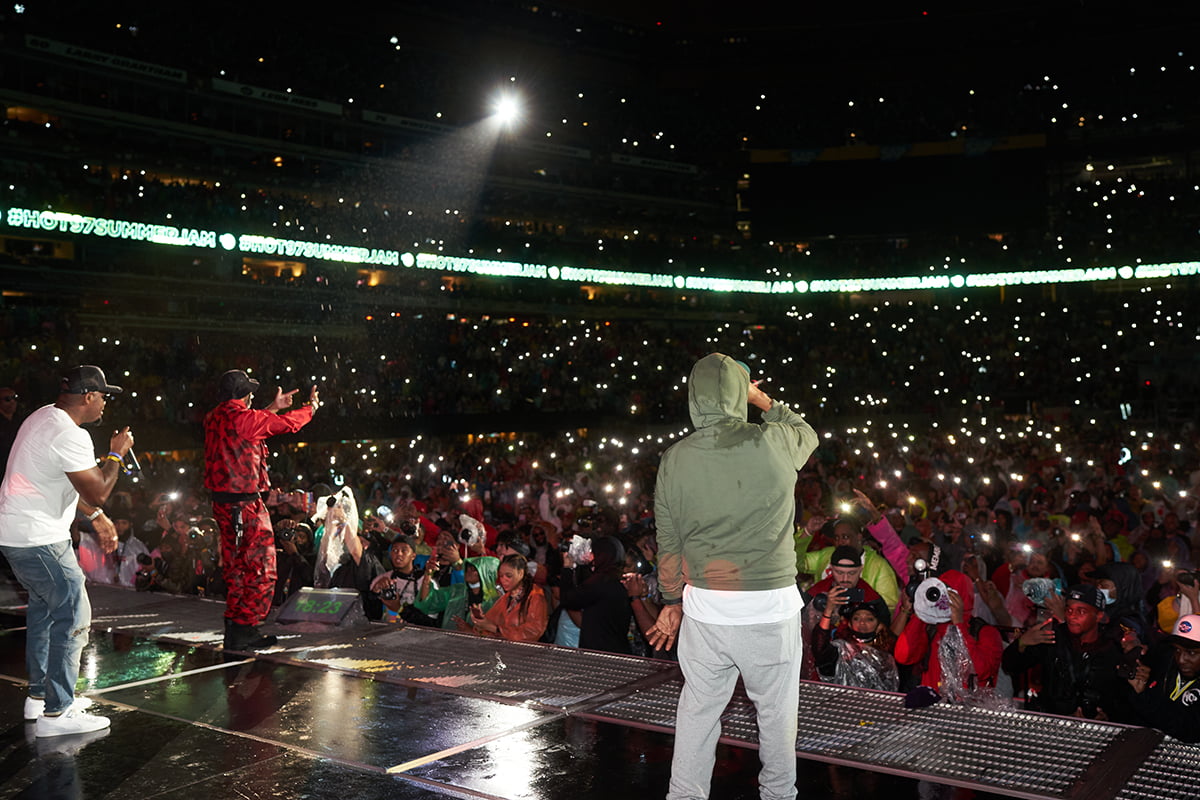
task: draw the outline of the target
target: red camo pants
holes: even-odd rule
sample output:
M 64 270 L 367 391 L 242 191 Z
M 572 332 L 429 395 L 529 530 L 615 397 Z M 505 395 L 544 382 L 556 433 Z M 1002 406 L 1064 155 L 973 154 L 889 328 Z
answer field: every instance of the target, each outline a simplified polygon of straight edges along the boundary
M 213 503 L 214 518 L 219 526 L 223 574 L 227 587 L 225 617 L 235 624 L 255 626 L 264 621 L 269 612 L 276 582 L 276 553 L 273 530 L 265 505 L 261 499 L 236 503 Z M 237 530 L 239 518 L 241 529 L 240 541 Z

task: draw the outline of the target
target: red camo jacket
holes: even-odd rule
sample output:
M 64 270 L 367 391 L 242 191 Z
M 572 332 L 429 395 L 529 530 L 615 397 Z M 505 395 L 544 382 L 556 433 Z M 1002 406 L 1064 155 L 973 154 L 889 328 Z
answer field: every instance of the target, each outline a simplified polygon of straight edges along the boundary
M 205 440 L 205 487 L 211 491 L 238 493 L 254 493 L 270 489 L 267 465 L 267 438 L 282 433 L 295 432 L 312 420 L 313 406 L 306 405 L 280 413 L 272 411 L 248 408 L 242 398 L 223 402 L 210 411 L 204 418 Z

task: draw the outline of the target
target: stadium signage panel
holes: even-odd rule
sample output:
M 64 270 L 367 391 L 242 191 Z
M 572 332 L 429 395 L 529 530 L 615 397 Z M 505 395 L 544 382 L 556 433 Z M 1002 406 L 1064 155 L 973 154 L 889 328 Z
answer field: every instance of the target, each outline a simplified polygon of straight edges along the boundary
M 1056 270 L 1043 270 L 1005 273 L 977 274 L 965 276 L 965 285 L 969 287 L 984 287 L 1057 283 L 1088 282 L 1115 280 L 1118 276 L 1117 267 L 1097 267 Z
M 4 217 L 6 224 L 13 227 L 119 239 L 169 245 L 213 248 L 217 247 L 217 233 L 212 231 L 71 214 L 59 212 L 14 208 L 8 208 Z
M 368 248 L 336 244 L 283 239 L 246 234 L 237 237 L 237 248 L 239 252 L 263 255 L 276 255 L 297 258 L 309 258 L 335 262 L 389 266 L 397 266 L 401 263 L 399 251 Z
M 401 259 L 405 265 L 422 269 L 457 272 L 504 277 L 514 277 L 544 279 L 548 278 L 551 267 L 544 265 L 455 257 L 434 254 L 420 253 L 413 258 Z
M 25 42 L 28 48 L 49 53 L 59 57 L 120 71 L 186 84 L 188 74 L 185 70 L 128 58 L 27 34 Z
M 212 78 L 211 82 L 214 90 L 254 100 L 308 110 L 331 115 L 341 115 L 344 111 L 341 105 L 288 92 L 281 92 L 251 85 L 238 83 L 217 78 Z
M 921 290 L 942 289 L 951 287 L 953 280 L 950 276 L 942 275 L 940 276 L 904 276 L 880 278 L 853 278 L 826 280 L 816 280 L 806 283 L 802 281 L 797 283 L 796 292 L 824 293 L 833 292 L 855 293 L 873 291 Z
M 676 287 L 682 280 L 670 275 L 644 273 L 563 266 L 557 269 L 557 279 L 572 282 L 668 288 Z
M 1134 271 L 1134 276 L 1140 279 L 1161 278 L 1194 276 L 1200 274 L 1200 262 L 1177 262 L 1173 263 L 1139 265 Z

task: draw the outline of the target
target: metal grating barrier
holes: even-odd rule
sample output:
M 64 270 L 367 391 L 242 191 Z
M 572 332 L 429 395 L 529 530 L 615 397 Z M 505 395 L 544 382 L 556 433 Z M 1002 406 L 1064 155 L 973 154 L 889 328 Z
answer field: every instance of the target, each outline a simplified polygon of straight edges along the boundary
M 1014 710 L 940 704 L 920 709 L 905 709 L 902 696 L 821 683 L 803 683 L 801 689 L 797 750 L 799 757 L 914 777 L 1018 797 L 1093 800 L 1116 797 L 1120 800 L 1196 800 L 1200 792 L 1190 784 L 1200 776 L 1200 748 L 1167 741 L 1160 744 L 1157 732 L 1118 725 Z M 672 731 L 681 680 L 678 676 L 584 711 L 583 716 Z M 727 744 L 757 745 L 753 706 L 739 688 L 722 718 L 722 735 Z M 1154 752 L 1139 770 L 1137 761 L 1149 750 Z
M 317 648 L 297 651 L 294 655 L 305 662 L 369 672 L 378 677 L 428 685 L 476 696 L 521 701 L 559 710 L 565 710 L 613 691 L 626 692 L 630 683 L 677 672 L 673 663 L 536 644 L 518 643 L 416 627 L 389 631 L 354 642 L 351 650 Z
M 1196 800 L 1200 797 L 1200 747 L 1173 741 L 1152 730 L 1013 710 L 942 704 L 907 710 L 900 695 L 805 681 L 801 687 L 797 748 L 798 757 L 918 778 L 1033 800 Z M 537 644 L 521 644 L 424 628 L 373 627 L 288 637 L 284 650 L 260 654 L 260 658 L 284 660 L 471 696 L 528 704 L 587 718 L 672 732 L 682 679 L 676 664 Z M 140 595 L 111 587 L 91 586 L 96 626 L 127 630 L 140 636 L 196 643 L 219 640 L 217 604 L 186 598 Z M 722 717 L 723 741 L 736 746 L 758 746 L 754 708 L 739 687 Z M 272 632 L 288 634 L 288 629 L 278 625 Z
M 1200 798 L 1200 746 L 1180 743 L 1174 740 L 1165 740 L 1141 765 L 1129 781 L 1116 795 L 1117 800 L 1157 800 L 1161 798 Z

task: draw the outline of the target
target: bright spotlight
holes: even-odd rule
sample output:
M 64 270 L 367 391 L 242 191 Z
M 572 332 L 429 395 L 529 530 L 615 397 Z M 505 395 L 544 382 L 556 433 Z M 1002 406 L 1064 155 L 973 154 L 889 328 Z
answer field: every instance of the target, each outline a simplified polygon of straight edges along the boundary
M 495 102 L 493 107 L 494 113 L 494 117 L 502 124 L 508 126 L 515 124 L 520 119 L 521 109 L 521 105 L 519 99 L 515 96 L 511 94 L 506 94 L 499 97 Z

